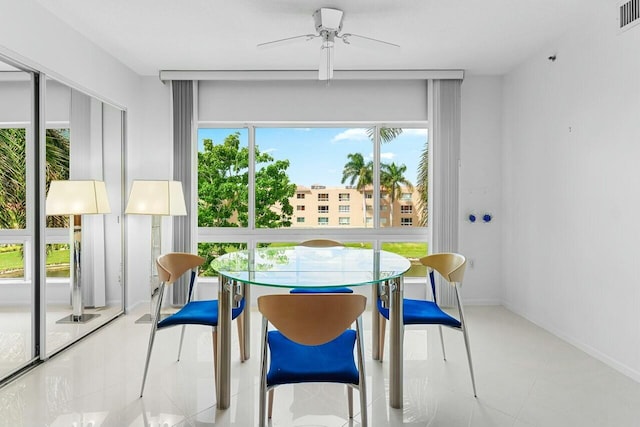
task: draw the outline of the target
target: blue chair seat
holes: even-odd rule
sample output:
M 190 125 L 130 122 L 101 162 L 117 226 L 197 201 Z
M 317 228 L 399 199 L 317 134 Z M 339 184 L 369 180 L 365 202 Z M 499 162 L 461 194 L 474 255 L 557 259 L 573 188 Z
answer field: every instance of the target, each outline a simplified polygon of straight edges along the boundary
M 353 290 L 347 287 L 322 287 L 316 288 L 310 287 L 308 288 L 294 288 L 290 290 L 290 294 L 298 294 L 319 293 L 353 293 Z
M 200 300 L 189 302 L 176 313 L 162 320 L 158 324 L 158 329 L 177 325 L 192 324 L 213 326 L 217 326 L 218 322 L 218 300 Z M 243 310 L 245 303 L 244 297 L 240 302 L 239 308 L 232 308 L 232 319 L 235 319 Z
M 405 325 L 420 324 L 438 324 L 458 328 L 462 327 L 460 321 L 454 318 L 443 311 L 432 301 L 409 299 L 403 299 L 403 322 Z M 382 301 L 378 299 L 378 311 L 388 320 L 389 318 L 389 309 L 382 306 Z
M 270 350 L 270 367 L 267 376 L 267 386 L 309 382 L 331 382 L 349 384 L 359 384 L 359 375 L 353 356 L 356 334 L 356 330 L 348 330 L 330 342 L 317 346 L 307 346 L 296 343 L 288 339 L 281 332 L 273 330 L 268 332 L 268 343 Z

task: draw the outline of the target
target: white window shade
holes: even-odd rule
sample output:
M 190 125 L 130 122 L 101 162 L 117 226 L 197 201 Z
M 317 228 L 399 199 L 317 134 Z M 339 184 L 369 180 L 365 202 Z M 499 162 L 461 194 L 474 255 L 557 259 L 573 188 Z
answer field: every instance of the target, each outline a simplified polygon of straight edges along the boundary
M 334 80 L 327 86 L 326 82 L 298 80 L 295 81 L 200 81 L 198 85 L 198 120 L 202 122 L 239 121 L 411 121 L 427 121 L 427 80 L 396 80 L 380 81 Z

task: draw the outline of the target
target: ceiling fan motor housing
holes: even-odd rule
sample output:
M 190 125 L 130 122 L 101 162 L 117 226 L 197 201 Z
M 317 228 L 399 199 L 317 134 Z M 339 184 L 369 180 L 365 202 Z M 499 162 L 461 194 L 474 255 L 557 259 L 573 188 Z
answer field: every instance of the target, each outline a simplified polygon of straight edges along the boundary
M 320 34 L 324 32 L 334 33 L 335 34 L 341 31 L 342 25 L 343 11 L 337 9 L 327 8 L 320 8 L 314 12 L 313 17 L 314 18 L 316 31 Z

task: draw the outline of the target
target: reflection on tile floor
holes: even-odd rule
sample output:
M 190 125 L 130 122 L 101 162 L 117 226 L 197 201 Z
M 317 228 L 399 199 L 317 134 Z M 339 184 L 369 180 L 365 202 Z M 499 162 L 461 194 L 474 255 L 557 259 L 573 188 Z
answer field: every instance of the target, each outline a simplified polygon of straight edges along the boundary
M 436 327 L 408 327 L 405 332 L 404 409 L 391 409 L 388 405 L 388 359 L 381 363 L 371 360 L 370 312 L 365 313 L 368 403 L 370 426 L 488 426 L 495 427 L 640 426 L 640 385 L 564 342 L 501 307 L 471 307 L 467 309 L 479 398 L 473 398 L 462 337 L 455 331 L 445 330 L 447 361 L 443 361 Z M 138 398 L 150 325 L 134 323 L 141 313 L 133 313 L 121 318 L 0 390 L 0 426 L 93 426 L 257 426 L 259 315 L 252 312 L 253 327 L 251 360 L 240 364 L 237 343 L 232 346 L 232 406 L 226 411 L 216 411 L 210 329 L 198 326 L 188 327 L 181 362 L 176 362 L 179 328 L 158 332 L 144 398 Z M 330 384 L 306 385 L 278 387 L 275 396 L 272 426 L 359 426 L 358 393 L 354 393 L 354 421 L 348 421 L 345 387 Z
M 30 307 L 1 306 L 0 311 L 0 378 L 4 377 L 30 362 L 32 358 L 32 336 L 33 332 Z M 85 323 L 61 323 L 57 321 L 67 317 L 73 312 L 71 306 L 48 304 L 46 315 L 46 342 L 45 346 L 47 354 L 52 354 L 68 345 L 73 341 L 86 334 L 92 330 L 106 323 L 120 312 L 120 305 L 95 308 L 85 308 L 84 312 L 99 315 Z

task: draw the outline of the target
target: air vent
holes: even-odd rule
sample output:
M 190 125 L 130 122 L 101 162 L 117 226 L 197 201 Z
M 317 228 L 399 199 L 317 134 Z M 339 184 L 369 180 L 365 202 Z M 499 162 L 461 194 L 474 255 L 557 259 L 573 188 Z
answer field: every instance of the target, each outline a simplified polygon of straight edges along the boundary
M 640 23 L 640 0 L 630 0 L 619 4 L 619 27 L 621 30 L 625 30 Z

